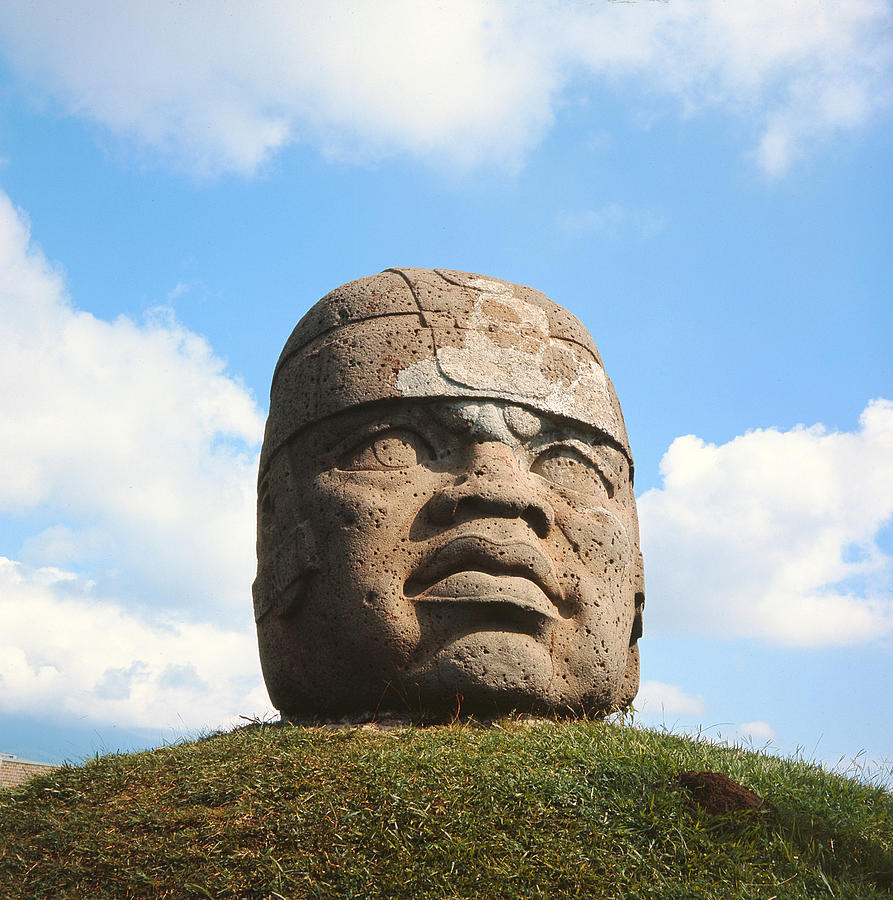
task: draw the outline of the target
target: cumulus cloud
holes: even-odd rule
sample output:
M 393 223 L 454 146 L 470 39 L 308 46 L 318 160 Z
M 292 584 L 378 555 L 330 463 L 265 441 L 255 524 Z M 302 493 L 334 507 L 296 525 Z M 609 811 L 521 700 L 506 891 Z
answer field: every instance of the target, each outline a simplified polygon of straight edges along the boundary
M 31 564 L 0 557 L 0 710 L 13 711 L 47 708 L 135 725 L 208 725 L 265 707 L 252 628 L 250 590 L 254 564 L 254 479 L 264 417 L 245 388 L 228 375 L 205 341 L 160 312 L 141 324 L 124 317 L 108 323 L 72 306 L 61 276 L 31 243 L 25 217 L 0 193 L 0 458 L 0 509 L 11 532 L 26 533 L 19 554 Z
M 779 0 L 773 3 L 729 3 L 724 0 L 674 0 L 670 3 L 550 2 L 518 4 L 503 0 L 457 0 L 449 4 L 422 4 L 404 0 L 382 0 L 374 4 L 334 4 L 323 1 L 219 4 L 204 0 L 184 4 L 165 0 L 73 0 L 62 5 L 48 0 L 10 0 L 0 8 L 0 39 L 13 66 L 64 107 L 204 171 L 253 171 L 276 150 L 295 141 L 312 141 L 329 153 L 412 153 L 461 165 L 485 163 L 516 167 L 551 126 L 567 89 L 597 83 L 625 92 L 624 99 L 670 100 L 685 116 L 709 108 L 742 117 L 751 125 L 754 159 L 770 174 L 780 174 L 816 139 L 867 123 L 889 107 L 891 98 L 891 10 L 885 0 Z
M 649 600 L 649 626 L 660 632 L 691 632 L 729 637 L 748 636 L 794 646 L 817 646 L 865 642 L 893 632 L 893 561 L 878 542 L 893 513 L 893 402 L 881 399 L 868 403 L 855 432 L 830 432 L 821 426 L 755 430 L 717 447 L 690 435 L 675 440 L 660 463 L 664 486 L 646 492 L 639 501 Z
M 662 231 L 666 223 L 662 216 L 650 210 L 632 209 L 613 202 L 596 209 L 568 210 L 560 211 L 556 218 L 556 225 L 563 231 L 571 235 L 590 233 L 611 237 L 631 230 L 644 238 L 652 237 Z
M 737 732 L 745 742 L 754 744 L 759 743 L 771 743 L 776 739 L 777 735 L 773 727 L 767 722 L 759 720 L 739 724 L 737 728 Z
M 70 716 L 131 726 L 194 728 L 219 727 L 236 723 L 240 714 L 256 715 L 270 706 L 256 665 L 256 646 L 250 629 L 199 622 L 183 622 L 169 616 L 139 617 L 119 602 L 97 594 L 94 584 L 70 572 L 49 567 L 35 570 L 0 556 L 0 620 L 4 621 L 0 644 L 0 711 L 7 713 L 32 713 L 36 710 L 52 711 L 55 718 Z
M 635 700 L 635 705 L 638 710 L 647 715 L 696 715 L 703 714 L 706 710 L 706 705 L 704 699 L 701 695 L 693 695 L 684 691 L 680 686 L 653 680 L 643 680 Z
M 27 224 L 5 195 L 0 195 L 0 381 L 4 388 L 0 395 L 0 511 L 12 514 L 39 511 L 48 522 L 45 530 L 28 538 L 22 551 L 33 565 L 90 566 L 93 577 L 110 589 L 140 595 L 150 605 L 192 609 L 246 605 L 253 561 L 253 501 L 257 451 L 264 419 L 248 391 L 230 376 L 205 341 L 162 313 L 139 325 L 124 316 L 110 323 L 72 307 L 61 277 L 30 243 Z
M 695 735 L 712 743 L 728 746 L 755 748 L 763 752 L 774 752 L 777 735 L 775 730 L 767 721 L 758 720 L 750 722 L 745 722 L 738 725 L 698 727 L 691 729 L 682 729 L 687 733 Z

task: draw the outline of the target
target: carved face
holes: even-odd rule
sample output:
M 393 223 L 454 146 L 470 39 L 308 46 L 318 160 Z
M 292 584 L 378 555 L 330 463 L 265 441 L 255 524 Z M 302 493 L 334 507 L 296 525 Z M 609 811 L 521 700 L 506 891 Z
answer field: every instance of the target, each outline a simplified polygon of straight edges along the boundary
M 515 709 L 539 712 L 606 711 L 624 701 L 641 601 L 641 568 L 629 460 L 621 448 L 595 430 L 500 400 L 406 400 L 380 403 L 344 412 L 307 429 L 283 449 L 273 468 L 288 469 L 294 493 L 273 501 L 292 506 L 298 527 L 297 570 L 305 569 L 290 605 L 264 616 L 258 624 L 265 675 L 274 703 L 287 715 L 385 710 L 410 713 L 503 712 Z

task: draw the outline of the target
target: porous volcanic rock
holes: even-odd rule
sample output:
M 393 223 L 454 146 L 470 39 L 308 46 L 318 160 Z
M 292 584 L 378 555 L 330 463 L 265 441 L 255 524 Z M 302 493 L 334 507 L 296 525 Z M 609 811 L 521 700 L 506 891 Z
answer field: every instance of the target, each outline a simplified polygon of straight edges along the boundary
M 390 713 L 425 721 L 520 712 L 542 715 L 604 714 L 626 706 L 637 693 L 644 580 L 633 484 L 633 463 L 619 402 L 591 336 L 578 319 L 537 290 L 506 281 L 453 270 L 395 268 L 340 286 L 312 307 L 296 326 L 275 368 L 258 482 L 258 565 L 254 602 L 262 669 L 272 701 L 287 721 L 366 719 Z

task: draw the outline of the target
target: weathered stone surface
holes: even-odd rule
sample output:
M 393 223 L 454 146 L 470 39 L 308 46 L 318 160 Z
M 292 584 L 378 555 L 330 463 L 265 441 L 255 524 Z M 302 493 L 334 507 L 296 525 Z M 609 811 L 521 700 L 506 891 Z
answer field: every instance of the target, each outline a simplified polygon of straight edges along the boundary
M 392 269 L 336 288 L 305 315 L 287 342 L 275 371 L 259 476 L 257 577 L 254 598 L 262 667 L 272 701 L 286 718 L 364 716 L 387 712 L 421 718 L 520 711 L 541 714 L 602 713 L 626 706 L 638 689 L 638 650 L 644 594 L 630 450 L 618 400 L 590 335 L 574 316 L 531 288 L 473 274 L 441 270 Z

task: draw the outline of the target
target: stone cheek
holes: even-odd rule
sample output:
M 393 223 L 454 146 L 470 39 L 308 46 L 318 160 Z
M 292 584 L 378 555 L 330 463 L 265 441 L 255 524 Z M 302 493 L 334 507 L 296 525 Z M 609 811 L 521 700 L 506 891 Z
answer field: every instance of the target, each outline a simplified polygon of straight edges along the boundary
M 629 654 L 629 641 L 635 609 L 630 602 L 632 548 L 628 529 L 616 516 L 600 511 L 588 525 L 576 518 L 572 523 L 562 523 L 566 536 L 576 546 L 585 572 L 576 588 L 583 612 L 580 618 L 580 628 L 572 635 L 564 635 L 566 645 L 555 653 L 566 662 L 567 694 L 577 694 L 586 708 L 615 708 L 623 704 L 620 689 Z
M 406 520 L 411 521 L 418 512 L 409 505 L 414 482 L 403 473 L 378 473 L 378 479 L 363 472 L 345 474 L 329 469 L 299 480 L 300 508 L 314 524 L 314 543 L 320 550 L 321 566 L 308 583 L 291 616 L 284 619 L 269 617 L 258 624 L 266 680 L 277 680 L 270 694 L 277 707 L 291 714 L 326 711 L 341 715 L 356 709 L 372 710 L 381 702 L 387 683 L 393 683 L 420 640 L 417 622 L 402 590 L 409 568 Z M 315 441 L 292 449 L 292 457 L 313 459 Z M 265 643 L 272 657 L 264 661 Z

